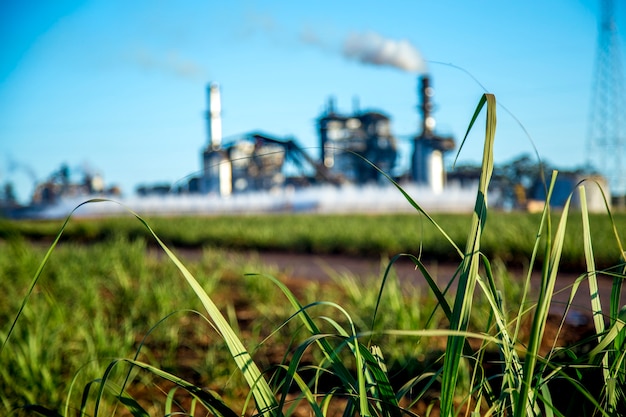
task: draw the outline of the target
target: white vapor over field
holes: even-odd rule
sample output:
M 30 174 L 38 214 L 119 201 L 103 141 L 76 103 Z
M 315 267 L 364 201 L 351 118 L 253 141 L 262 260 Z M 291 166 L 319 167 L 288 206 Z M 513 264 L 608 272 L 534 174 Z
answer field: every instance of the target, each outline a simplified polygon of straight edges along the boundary
M 74 214 L 75 218 L 127 214 L 131 210 L 142 215 L 184 215 L 274 213 L 300 212 L 324 214 L 335 213 L 353 214 L 358 213 L 416 213 L 415 209 L 395 187 L 374 185 L 368 186 L 360 186 L 346 185 L 338 188 L 330 185 L 324 185 L 298 189 L 288 189 L 269 192 L 264 191 L 245 193 L 224 197 L 197 194 L 183 195 L 172 194 L 142 197 L 136 196 L 114 200 L 104 200 L 83 205 Z M 454 186 L 449 187 L 445 193 L 438 193 L 428 187 L 414 184 L 405 184 L 403 188 L 425 211 L 434 212 L 470 213 L 474 207 L 476 194 L 475 187 L 461 188 Z M 25 218 L 37 218 L 60 219 L 67 217 L 74 208 L 91 198 L 102 197 L 101 196 L 79 196 L 63 199 L 51 205 L 25 213 Z

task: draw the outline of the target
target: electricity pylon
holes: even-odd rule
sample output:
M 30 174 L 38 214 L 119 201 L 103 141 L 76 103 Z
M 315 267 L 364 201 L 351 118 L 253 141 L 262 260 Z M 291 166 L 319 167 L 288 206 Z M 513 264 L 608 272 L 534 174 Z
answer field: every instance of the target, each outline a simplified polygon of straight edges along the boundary
M 606 177 L 613 197 L 619 197 L 621 201 L 626 194 L 626 145 L 625 116 L 624 73 L 620 45 L 617 28 L 614 17 L 615 0 L 601 0 L 601 16 L 600 20 L 591 99 L 591 111 L 587 144 L 587 164 Z

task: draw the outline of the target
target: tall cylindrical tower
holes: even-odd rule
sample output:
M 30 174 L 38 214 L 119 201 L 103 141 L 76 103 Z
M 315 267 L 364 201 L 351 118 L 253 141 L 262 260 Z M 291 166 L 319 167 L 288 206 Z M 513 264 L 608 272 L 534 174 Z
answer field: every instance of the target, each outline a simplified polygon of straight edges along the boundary
M 419 90 L 418 95 L 421 99 L 421 105 L 418 106 L 422 114 L 422 137 L 429 137 L 433 136 L 435 125 L 435 119 L 432 114 L 433 110 L 433 103 L 432 99 L 434 95 L 434 90 L 430 83 L 430 79 L 428 75 L 424 75 L 419 78 L 418 85 Z
M 220 89 L 218 83 L 211 83 L 207 88 L 208 110 L 206 115 L 207 121 L 208 147 L 211 148 L 216 149 L 221 147 L 222 133 L 221 110 L 221 104 Z

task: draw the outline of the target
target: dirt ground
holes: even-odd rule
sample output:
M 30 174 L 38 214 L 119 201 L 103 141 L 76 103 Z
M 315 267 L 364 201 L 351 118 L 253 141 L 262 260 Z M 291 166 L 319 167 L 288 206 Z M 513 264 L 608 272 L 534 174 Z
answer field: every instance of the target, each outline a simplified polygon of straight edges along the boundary
M 269 266 L 276 267 L 287 276 L 298 281 L 327 281 L 331 279 L 332 274 L 349 273 L 357 277 L 382 277 L 381 264 L 381 258 L 367 258 L 342 255 L 326 255 L 292 254 L 277 252 L 263 252 L 258 254 L 259 259 Z M 559 272 L 554 291 L 554 297 L 551 312 L 555 314 L 562 314 L 570 296 L 571 288 L 580 273 L 572 272 Z M 568 315 L 568 319 L 572 324 L 577 323 L 582 324 L 590 314 L 590 296 L 588 283 L 584 279 L 575 296 Z M 392 266 L 401 281 L 427 284 L 420 271 L 415 269 L 415 265 L 409 259 L 401 259 Z M 434 261 L 422 260 L 430 274 L 440 283 L 447 283 L 454 274 L 458 265 L 447 264 Z M 598 276 L 598 290 L 602 305 L 608 307 L 612 284 L 612 278 L 605 276 Z M 532 273 L 531 282 L 531 292 L 539 288 L 541 279 L 540 271 Z M 520 269 L 513 269 L 508 272 L 520 280 L 526 279 L 526 272 Z M 622 293 L 621 305 L 626 304 L 626 294 Z

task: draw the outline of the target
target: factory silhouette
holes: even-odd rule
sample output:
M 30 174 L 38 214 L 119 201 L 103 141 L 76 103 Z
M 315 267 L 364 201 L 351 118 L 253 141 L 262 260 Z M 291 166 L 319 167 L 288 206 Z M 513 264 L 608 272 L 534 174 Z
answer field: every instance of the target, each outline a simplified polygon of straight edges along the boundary
M 422 116 L 422 131 L 412 139 L 413 147 L 410 172 L 398 173 L 398 143 L 392 132 L 390 118 L 382 112 L 354 110 L 352 114 L 341 114 L 337 112 L 333 99 L 329 99 L 326 109 L 317 120 L 317 126 L 321 155 L 319 159 L 312 156 L 293 139 L 278 138 L 262 132 L 252 132 L 227 143 L 222 140 L 221 101 L 219 85 L 213 82 L 207 89 L 208 104 L 207 119 L 208 144 L 202 153 L 202 170 L 200 175 L 189 180 L 187 192 L 225 196 L 246 192 L 266 191 L 288 187 L 302 187 L 314 185 L 388 185 L 389 181 L 380 170 L 402 182 L 408 181 L 429 187 L 436 193 L 443 191 L 446 177 L 443 155 L 455 147 L 453 138 L 437 136 L 434 131 L 435 122 L 432 113 L 432 102 L 433 90 L 428 76 L 422 76 L 419 81 Z M 287 161 L 297 168 L 297 175 L 285 175 L 285 165 Z
M 421 125 L 416 127 L 420 132 L 409 138 L 408 168 L 401 164 L 399 141 L 393 134 L 390 117 L 380 111 L 354 109 L 350 114 L 338 112 L 333 98 L 329 99 L 325 109 L 316 120 L 319 142 L 320 157 L 313 156 L 293 138 L 280 138 L 258 130 L 225 141 L 222 135 L 221 100 L 220 86 L 214 82 L 207 86 L 207 141 L 201 152 L 201 170 L 175 184 L 140 185 L 135 196 L 124 197 L 116 187 L 106 188 L 101 177 L 86 172 L 81 183 L 71 183 L 65 166 L 37 186 L 30 206 L 4 210 L 10 217 L 27 218 L 60 218 L 66 216 L 78 205 L 93 196 L 105 196 L 120 203 L 91 204 L 83 206 L 75 215 L 92 216 L 118 214 L 130 209 L 141 214 L 204 214 L 302 211 L 323 213 L 384 212 L 409 212 L 415 210 L 391 183 L 388 176 L 395 181 L 425 209 L 430 211 L 469 212 L 473 209 L 480 167 L 466 167 L 451 173 L 446 173 L 444 156 L 455 148 L 454 137 L 437 135 L 433 110 L 434 91 L 429 75 L 418 76 L 417 94 Z M 504 177 L 495 170 L 490 191 L 490 202 L 494 207 L 537 210 L 542 207 L 544 187 L 536 183 L 539 176 L 534 162 L 522 158 L 513 165 L 513 172 Z M 565 200 L 584 174 L 576 172 L 561 175 L 552 203 L 558 205 Z M 590 191 L 590 210 L 601 210 L 603 199 L 598 189 Z M 518 183 L 512 183 L 511 176 L 523 180 L 536 182 L 523 187 Z M 596 176 L 605 187 L 607 182 Z

